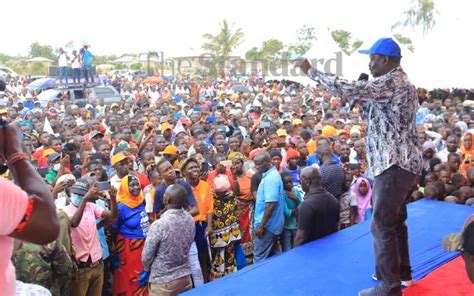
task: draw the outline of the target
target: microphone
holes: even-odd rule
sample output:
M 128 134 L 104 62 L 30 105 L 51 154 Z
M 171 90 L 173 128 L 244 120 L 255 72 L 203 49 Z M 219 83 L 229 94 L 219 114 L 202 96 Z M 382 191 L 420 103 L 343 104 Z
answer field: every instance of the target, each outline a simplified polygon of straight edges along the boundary
M 365 73 L 361 73 L 359 76 L 358 81 L 368 81 L 369 77 L 369 75 Z M 357 100 L 353 100 L 350 105 L 350 110 L 351 112 L 357 103 Z

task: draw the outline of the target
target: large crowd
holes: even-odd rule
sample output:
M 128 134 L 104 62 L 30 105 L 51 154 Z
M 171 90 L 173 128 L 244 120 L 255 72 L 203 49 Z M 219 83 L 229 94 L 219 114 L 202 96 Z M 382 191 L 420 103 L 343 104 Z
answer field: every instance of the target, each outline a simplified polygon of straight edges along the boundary
M 61 233 L 56 241 L 43 245 L 17 241 L 12 258 L 19 287 L 26 288 L 30 284 L 41 286 L 56 295 L 175 295 L 232 273 L 246 266 L 361 222 L 370 216 L 373 178 L 367 171 L 365 144 L 367 120 L 359 106 L 352 109 L 344 99 L 335 96 L 322 85 L 303 85 L 289 81 L 265 81 L 259 76 L 205 80 L 181 77 L 145 84 L 140 77 L 129 79 L 110 76 L 106 80 L 120 92 L 122 100 L 120 104 L 105 105 L 104 100 L 88 93 L 87 106 L 79 107 L 66 96 L 57 102 L 49 102 L 44 107 L 37 99 L 37 93 L 28 89 L 28 80 L 21 78 L 6 79 L 6 91 L 0 93 L 0 114 L 6 122 L 15 123 L 21 128 L 23 149 L 48 186 L 54 198 Z M 416 119 L 419 144 L 423 152 L 423 171 L 409 202 L 424 198 L 474 206 L 474 116 L 474 92 L 462 89 L 441 89 L 430 91 L 418 89 L 419 107 Z M 8 169 L 2 177 L 10 178 Z

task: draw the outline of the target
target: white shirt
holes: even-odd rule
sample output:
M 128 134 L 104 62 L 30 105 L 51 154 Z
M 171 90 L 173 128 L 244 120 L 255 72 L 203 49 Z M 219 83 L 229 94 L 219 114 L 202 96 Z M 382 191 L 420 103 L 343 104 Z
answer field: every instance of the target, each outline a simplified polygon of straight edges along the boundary
M 59 55 L 58 61 L 59 67 L 66 67 L 68 66 L 67 57 L 66 53 L 63 53 Z
M 73 68 L 80 68 L 79 56 L 75 56 L 77 57 L 73 57 L 73 60 L 71 66 Z

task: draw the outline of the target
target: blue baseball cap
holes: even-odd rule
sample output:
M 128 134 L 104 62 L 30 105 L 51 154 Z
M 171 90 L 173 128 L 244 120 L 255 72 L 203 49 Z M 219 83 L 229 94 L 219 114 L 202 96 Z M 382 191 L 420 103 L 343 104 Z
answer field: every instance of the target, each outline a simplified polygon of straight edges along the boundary
M 362 54 L 376 54 L 393 57 L 397 58 L 401 58 L 401 51 L 399 45 L 391 38 L 381 38 L 374 43 L 370 49 L 362 50 L 357 51 Z

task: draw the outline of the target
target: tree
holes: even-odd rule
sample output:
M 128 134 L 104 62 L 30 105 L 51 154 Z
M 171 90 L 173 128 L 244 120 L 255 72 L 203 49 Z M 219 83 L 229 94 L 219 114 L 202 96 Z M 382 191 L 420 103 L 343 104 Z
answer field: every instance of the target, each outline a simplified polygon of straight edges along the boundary
M 343 30 L 335 30 L 331 32 L 331 36 L 333 39 L 344 52 L 348 55 L 350 55 L 361 46 L 363 42 L 360 40 L 351 41 L 352 37 L 352 35 L 349 31 Z
M 250 49 L 250 50 L 246 52 L 245 56 L 247 60 L 265 60 L 269 62 L 280 58 L 281 52 L 284 48 L 284 43 L 277 39 L 270 39 L 263 42 L 261 48 L 254 47 Z
M 224 19 L 220 27 L 220 31 L 217 35 L 213 35 L 208 33 L 204 34 L 203 37 L 206 41 L 202 46 L 202 48 L 219 57 L 228 57 L 231 52 L 243 41 L 244 35 L 240 28 L 234 29 L 234 25 L 229 25 L 225 19 Z
M 248 60 L 260 60 L 262 58 L 262 54 L 260 49 L 256 47 L 253 47 L 245 53 L 245 59 Z
M 130 68 L 133 70 L 141 70 L 143 69 L 143 65 L 139 62 L 135 63 L 134 63 L 130 65 Z
M 244 34 L 240 28 L 234 29 L 234 25 L 229 25 L 225 19 L 220 25 L 220 31 L 217 35 L 213 35 L 208 33 L 204 34 L 203 37 L 206 41 L 202 46 L 203 49 L 208 51 L 211 55 L 209 64 L 206 67 L 210 68 L 207 72 L 209 76 L 216 77 L 217 75 L 224 76 L 224 68 L 227 63 L 227 59 L 232 51 L 240 44 L 243 42 Z
M 289 46 L 288 48 L 288 52 L 290 52 L 294 53 L 298 55 L 302 55 L 306 53 L 312 46 L 313 42 L 317 40 L 315 33 L 315 28 L 309 25 L 304 25 L 303 27 L 298 29 L 297 32 L 298 35 L 296 43 Z
M 29 55 L 31 58 L 38 57 L 42 57 L 47 58 L 52 60 L 56 60 L 56 56 L 54 53 L 53 48 L 49 45 L 42 45 L 37 42 L 35 42 L 30 45 L 29 51 Z
M 392 28 L 393 29 L 399 27 L 409 27 L 413 29 L 421 25 L 424 35 L 433 29 L 436 24 L 435 16 L 438 15 L 438 11 L 435 8 L 435 4 L 433 0 L 412 0 L 412 6 L 408 9 L 403 12 L 403 19 L 396 23 Z
M 0 64 L 6 64 L 9 60 L 10 62 L 11 57 L 5 54 L 1 53 L 0 54 Z
M 414 52 L 414 46 L 413 46 L 411 38 L 401 35 L 403 34 L 397 33 L 395 33 L 393 34 L 396 40 L 401 44 L 405 45 L 409 51 Z
M 30 72 L 31 70 L 31 74 L 37 75 L 41 75 L 46 74 L 47 70 L 44 68 L 46 68 L 44 64 L 39 62 L 35 62 L 31 65 Z

